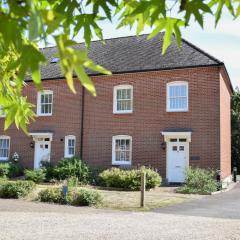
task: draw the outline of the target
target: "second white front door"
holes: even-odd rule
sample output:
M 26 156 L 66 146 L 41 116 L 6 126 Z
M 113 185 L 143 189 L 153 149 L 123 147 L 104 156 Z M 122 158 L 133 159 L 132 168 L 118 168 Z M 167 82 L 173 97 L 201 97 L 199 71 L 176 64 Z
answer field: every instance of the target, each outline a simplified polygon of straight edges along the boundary
M 172 182 L 181 183 L 185 181 L 185 172 L 187 166 L 188 168 L 188 153 L 189 143 L 184 138 L 178 139 L 180 138 L 171 138 L 167 145 L 167 176 L 168 182 Z
M 34 169 L 36 169 L 40 168 L 42 160 L 43 161 L 50 161 L 51 143 L 49 140 L 49 138 L 39 138 L 39 140 L 35 141 L 35 154 L 34 165 Z

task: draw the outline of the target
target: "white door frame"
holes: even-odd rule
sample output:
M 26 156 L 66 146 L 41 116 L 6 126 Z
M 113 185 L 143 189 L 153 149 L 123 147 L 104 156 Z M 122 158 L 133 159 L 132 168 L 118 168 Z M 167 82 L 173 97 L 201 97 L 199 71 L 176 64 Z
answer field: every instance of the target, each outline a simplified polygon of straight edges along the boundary
M 49 142 L 48 140 L 49 146 L 49 151 L 50 157 L 49 162 L 51 159 L 51 147 L 52 137 L 52 133 L 31 133 L 29 134 L 33 137 L 33 141 L 35 142 L 34 146 L 35 144 L 34 151 L 34 169 L 38 169 L 38 166 L 36 166 L 37 156 L 37 145 L 42 142 L 42 143 L 46 142 L 45 140 L 43 141 L 39 140 L 42 139 L 49 138 Z
M 186 142 L 182 142 L 186 147 L 185 146 L 186 156 L 186 167 L 189 167 L 189 144 L 191 141 L 191 132 L 162 132 L 163 137 L 164 135 L 164 140 L 166 143 L 166 179 L 169 179 L 169 146 L 171 142 L 170 141 L 171 138 L 186 138 Z

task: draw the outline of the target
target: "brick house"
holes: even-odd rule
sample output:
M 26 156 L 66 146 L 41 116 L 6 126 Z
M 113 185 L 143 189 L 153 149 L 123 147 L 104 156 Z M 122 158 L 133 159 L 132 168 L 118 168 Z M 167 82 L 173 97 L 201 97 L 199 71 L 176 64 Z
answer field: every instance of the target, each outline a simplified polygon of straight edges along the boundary
M 97 90 L 97 98 L 93 97 L 76 82 L 77 94 L 72 94 L 68 88 L 59 68 L 55 56 L 56 51 L 55 47 L 42 49 L 50 63 L 42 68 L 42 75 L 44 91 L 38 93 L 31 81 L 26 81 L 27 85 L 24 90 L 30 101 L 36 105 L 37 121 L 29 126 L 30 136 L 25 135 L 13 126 L 3 133 L 3 119 L 0 120 L 0 160 L 7 160 L 15 152 L 19 153 L 21 163 L 27 167 L 38 168 L 42 159 L 55 163 L 64 157 L 78 155 L 89 164 L 107 167 L 122 165 L 132 167 L 140 165 L 150 165 L 155 168 L 170 182 L 184 182 L 184 171 L 187 166 L 220 169 L 222 178 L 229 179 L 231 174 L 230 101 L 232 86 L 227 72 L 223 62 L 216 59 L 183 39 L 181 50 L 173 43 L 164 56 L 161 55 L 162 35 L 156 37 L 150 40 L 146 40 L 146 34 L 138 37 L 133 36 L 106 40 L 105 46 L 99 40 L 92 43 L 89 55 L 94 61 L 112 71 L 113 76 L 106 76 L 89 71 Z M 83 44 L 79 44 L 77 48 L 83 48 Z

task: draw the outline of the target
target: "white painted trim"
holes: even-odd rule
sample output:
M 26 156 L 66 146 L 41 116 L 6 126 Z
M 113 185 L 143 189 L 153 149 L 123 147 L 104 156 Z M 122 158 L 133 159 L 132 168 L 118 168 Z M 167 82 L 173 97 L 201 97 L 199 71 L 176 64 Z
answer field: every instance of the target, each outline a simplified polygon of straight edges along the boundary
M 175 82 L 171 82 L 167 83 L 167 87 L 166 102 L 166 111 L 169 112 L 188 112 L 189 110 L 189 91 L 188 82 L 186 81 L 173 81 Z M 170 103 L 169 99 L 170 93 L 169 88 L 170 90 L 170 86 L 181 86 L 184 85 L 186 86 L 187 100 L 187 107 L 182 109 L 171 109 L 170 107 Z
M 112 165 L 131 165 L 132 163 L 132 137 L 128 135 L 117 135 L 112 137 Z M 130 160 L 129 162 L 125 161 L 115 161 L 116 156 L 115 155 L 115 148 L 116 140 L 117 140 L 121 139 L 119 140 L 123 139 L 130 140 Z
M 168 173 L 169 169 L 169 145 L 173 142 L 167 142 L 167 146 L 166 148 L 167 152 L 166 157 L 166 178 L 169 179 L 169 171 Z M 181 144 L 185 146 L 186 156 L 186 163 L 185 165 L 187 169 L 189 166 L 189 142 L 181 142 Z
M 44 90 L 37 93 L 37 116 L 52 116 L 53 114 L 53 91 L 51 90 Z M 52 96 L 52 106 L 51 111 L 52 109 L 51 113 L 41 113 L 41 95 L 43 95 L 44 94 L 51 94 Z
M 10 152 L 11 140 L 10 136 L 2 135 L 0 135 L 0 139 L 9 139 L 9 146 L 8 153 L 8 157 L 0 157 L 0 161 L 7 161 L 8 160 L 10 156 Z
M 187 139 L 187 142 L 191 142 L 191 136 L 192 132 L 163 132 L 165 131 L 161 132 L 161 133 L 164 137 L 164 141 L 166 142 L 170 141 L 170 138 L 177 137 L 175 138 L 180 138 L 182 137 Z
M 30 132 L 29 135 L 32 136 L 34 141 L 37 141 L 38 138 L 49 138 L 50 140 L 51 142 L 53 138 L 53 133 L 48 132 L 44 133 L 39 132 L 39 133 Z
M 133 86 L 128 84 L 123 84 L 125 85 L 120 85 L 114 86 L 113 95 L 113 113 L 116 114 L 128 114 L 133 112 Z M 117 110 L 117 90 L 121 90 L 119 89 L 130 89 L 131 91 L 131 110 Z
M 67 158 L 73 157 L 75 155 L 76 147 L 76 137 L 73 135 L 68 135 L 66 136 L 65 137 L 65 142 L 64 153 L 64 157 Z M 73 155 L 69 155 L 68 152 L 68 146 L 69 148 L 68 144 L 68 140 L 71 139 L 75 140 L 74 141 L 74 153 Z
M 51 159 L 51 143 L 53 134 L 51 133 L 31 133 L 28 135 L 32 135 L 33 137 L 34 143 L 35 141 L 34 156 L 34 169 L 38 169 L 38 167 L 36 165 L 37 149 L 37 144 L 43 143 L 44 145 L 46 141 L 40 141 L 37 139 L 42 138 L 49 138 L 49 141 L 47 142 L 49 145 L 49 163 Z
M 189 165 L 189 148 L 190 148 L 189 144 L 191 141 L 191 136 L 192 132 L 164 132 L 164 131 L 160 133 L 164 136 L 164 140 L 166 143 L 166 178 L 169 179 L 169 172 L 168 174 L 169 166 L 169 147 L 171 142 L 170 141 L 171 138 L 178 138 L 176 139 L 182 138 L 186 138 L 187 141 L 185 142 L 181 142 L 182 145 L 183 143 L 186 147 L 185 146 L 186 152 L 186 166 L 188 169 Z

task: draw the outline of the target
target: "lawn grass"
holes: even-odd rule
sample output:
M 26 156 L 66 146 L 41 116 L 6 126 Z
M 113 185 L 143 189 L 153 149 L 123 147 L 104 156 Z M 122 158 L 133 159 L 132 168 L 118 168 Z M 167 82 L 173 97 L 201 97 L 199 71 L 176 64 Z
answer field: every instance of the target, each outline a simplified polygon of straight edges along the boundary
M 103 202 L 100 208 L 106 208 L 122 210 L 130 210 L 139 211 L 150 210 L 156 208 L 164 207 L 181 203 L 189 201 L 200 198 L 200 196 L 195 196 L 187 194 L 181 194 L 175 193 L 175 188 L 165 187 L 161 187 L 145 192 L 145 207 L 143 208 L 140 207 L 140 191 L 117 191 L 101 190 L 97 190 L 103 195 Z
M 145 192 L 145 207 L 143 208 L 140 207 L 140 191 L 134 191 L 112 190 L 95 187 L 89 186 L 82 186 L 85 188 L 89 188 L 99 192 L 103 197 L 102 204 L 96 208 L 110 209 L 132 211 L 146 211 L 157 208 L 169 206 L 201 198 L 202 196 L 197 195 L 193 194 L 181 194 L 175 192 L 176 188 L 174 187 L 159 187 Z M 40 191 L 49 187 L 59 187 L 62 185 L 47 185 L 38 185 L 35 191 L 31 194 L 30 194 L 26 200 L 32 201 L 33 200 L 37 200 L 37 195 Z

